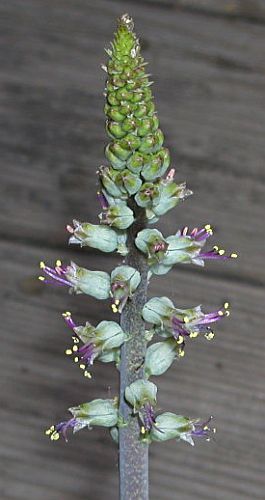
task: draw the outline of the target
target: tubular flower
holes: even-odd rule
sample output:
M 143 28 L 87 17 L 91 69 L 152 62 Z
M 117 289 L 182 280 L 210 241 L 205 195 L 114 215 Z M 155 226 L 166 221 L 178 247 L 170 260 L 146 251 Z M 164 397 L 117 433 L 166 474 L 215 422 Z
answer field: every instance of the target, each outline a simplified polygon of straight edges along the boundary
M 214 333 L 211 328 L 211 324 L 218 321 L 224 317 L 230 315 L 229 307 L 229 303 L 226 301 L 223 307 L 210 313 L 203 313 L 201 306 L 188 309 L 180 309 L 176 308 L 171 300 L 166 297 L 154 297 L 147 302 L 144 306 L 142 313 L 144 320 L 152 324 L 154 332 L 165 337 L 173 337 L 176 341 L 179 347 L 179 355 L 184 356 L 185 338 L 195 338 L 199 335 L 203 335 L 208 340 L 214 339 Z
M 66 312 L 62 314 L 67 324 L 73 331 L 73 346 L 65 351 L 66 355 L 73 356 L 75 363 L 79 363 L 80 370 L 84 370 L 84 376 L 90 378 L 92 377 L 87 368 L 93 365 L 96 358 L 104 362 L 117 361 L 117 350 L 127 339 L 127 335 L 124 333 L 119 324 L 112 321 L 102 321 L 95 327 L 88 322 L 86 322 L 85 326 L 77 326 L 73 320 L 70 312 Z M 84 345 L 80 347 L 77 345 L 82 341 Z
M 78 294 L 83 293 L 90 295 L 98 299 L 103 300 L 109 298 L 110 288 L 110 277 L 106 272 L 98 271 L 91 271 L 78 266 L 73 262 L 68 266 L 63 266 L 60 260 L 57 260 L 54 268 L 47 267 L 44 262 L 40 262 L 40 267 L 47 277 L 40 276 L 39 279 L 45 283 L 58 285 L 61 286 L 68 286 L 70 291 Z
M 90 402 L 82 404 L 76 407 L 68 408 L 73 417 L 54 426 L 54 425 L 45 431 L 45 433 L 53 442 L 59 439 L 61 434 L 67 443 L 67 435 L 67 431 L 72 428 L 74 433 L 86 427 L 90 430 L 93 425 L 99 425 L 105 427 L 114 427 L 117 423 L 118 419 L 117 398 L 113 399 L 97 399 Z
M 69 244 L 80 244 L 81 247 L 86 246 L 98 249 L 104 252 L 112 252 L 116 250 L 118 245 L 118 240 L 117 233 L 111 228 L 98 225 L 94 225 L 89 223 L 82 223 L 76 220 L 73 220 L 73 226 L 67 225 L 68 232 L 72 235 L 69 239 Z
M 123 265 L 125 266 L 119 266 L 112 271 L 111 276 L 111 290 L 112 304 L 111 306 L 114 313 L 121 313 L 128 299 L 130 299 L 137 288 L 141 280 L 140 274 L 134 267 Z
M 172 268 L 174 264 L 181 263 L 192 263 L 203 266 L 206 259 L 210 259 L 225 260 L 229 258 L 236 258 L 237 254 L 233 253 L 227 256 L 224 250 L 218 250 L 218 247 L 214 247 L 210 252 L 203 252 L 201 251 L 206 241 L 213 233 L 211 225 L 207 225 L 202 229 L 195 228 L 189 233 L 187 226 L 174 235 L 164 238 L 163 235 L 156 230 L 143 230 L 138 233 L 135 243 L 139 250 L 148 255 L 150 270 L 153 274 L 165 274 Z M 164 242 L 164 247 L 162 251 L 159 255 L 159 260 L 155 254 L 157 250 L 152 246 L 152 241 L 159 235 L 160 240 Z
M 144 436 L 144 441 L 148 442 L 157 441 L 165 441 L 170 439 L 183 440 L 194 446 L 194 442 L 193 438 L 205 438 L 208 442 L 211 438 L 211 433 L 216 434 L 216 429 L 209 426 L 209 424 L 212 419 L 212 416 L 205 422 L 201 422 L 198 420 L 193 420 L 189 418 L 169 412 L 165 412 L 157 416 L 153 425 L 149 433 Z

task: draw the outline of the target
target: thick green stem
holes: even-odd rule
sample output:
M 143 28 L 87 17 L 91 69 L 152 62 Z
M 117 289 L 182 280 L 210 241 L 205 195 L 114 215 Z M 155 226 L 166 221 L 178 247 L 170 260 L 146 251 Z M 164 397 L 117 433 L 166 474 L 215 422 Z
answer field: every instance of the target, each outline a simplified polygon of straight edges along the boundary
M 144 377 L 143 363 L 146 350 L 145 329 L 144 322 L 141 315 L 141 310 L 147 299 L 147 274 L 148 270 L 145 256 L 138 251 L 134 243 L 136 234 L 145 227 L 144 211 L 134 206 L 134 210 L 136 217 L 135 223 L 129 228 L 128 235 L 128 246 L 129 252 L 126 258 L 126 264 L 135 267 L 141 274 L 141 282 L 131 300 L 128 301 L 121 315 L 121 325 L 123 330 L 131 334 L 131 339 L 122 346 L 121 353 L 120 376 L 120 412 L 126 421 L 129 421 L 129 425 L 120 429 L 119 438 L 119 460 L 120 482 L 120 500 L 148 500 L 149 496 L 148 489 L 148 446 L 143 444 L 139 440 L 139 424 L 136 417 L 131 418 L 131 409 L 124 399 L 124 392 L 126 387 L 136 380 Z

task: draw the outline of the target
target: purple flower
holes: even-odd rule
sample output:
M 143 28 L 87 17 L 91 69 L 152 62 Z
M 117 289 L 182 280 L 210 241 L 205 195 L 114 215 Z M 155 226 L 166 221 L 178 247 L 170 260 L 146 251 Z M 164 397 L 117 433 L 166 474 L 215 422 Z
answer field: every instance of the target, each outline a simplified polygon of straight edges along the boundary
M 73 330 L 73 334 L 72 338 L 74 343 L 71 348 L 66 349 L 65 354 L 68 356 L 74 355 L 74 363 L 80 363 L 79 366 L 81 370 L 84 370 L 84 376 L 88 378 L 93 378 L 90 372 L 86 370 L 87 366 L 92 366 L 96 357 L 100 354 L 100 350 L 93 341 L 85 343 L 82 347 L 77 347 L 80 341 L 80 337 L 78 335 L 75 330 L 77 327 L 76 323 L 73 320 L 70 312 L 68 311 L 62 314 L 68 326 Z
M 178 231 L 177 235 L 190 238 L 192 240 L 197 243 L 201 243 L 203 246 L 206 241 L 213 233 L 212 227 L 208 224 L 201 228 L 195 228 L 191 230 L 186 226 L 182 230 Z M 221 248 L 220 250 L 218 246 L 214 246 L 210 251 L 204 252 L 200 251 L 199 254 L 194 257 L 193 260 L 201 259 L 204 260 L 210 259 L 215 260 L 226 260 L 230 258 L 237 258 L 237 253 L 232 253 L 229 255 L 225 255 L 225 250 Z
M 147 402 L 142 408 L 139 412 L 139 417 L 143 425 L 141 427 L 141 434 L 145 434 L 150 432 L 152 428 L 155 423 L 155 414 L 154 409 L 150 402 Z
M 68 429 L 74 429 L 78 422 L 76 418 L 71 418 L 67 421 L 61 422 L 58 424 L 54 426 L 54 425 L 45 431 L 45 435 L 49 436 L 52 441 L 55 441 L 59 439 L 61 434 L 63 436 L 66 442 L 68 442 L 67 433 Z
M 230 316 L 229 305 L 230 303 L 226 302 L 223 308 L 206 314 L 201 311 L 200 306 L 198 308 L 194 308 L 195 316 L 186 316 L 182 317 L 177 313 L 172 315 L 171 320 L 172 333 L 178 344 L 180 344 L 179 351 L 180 356 L 184 356 L 185 339 L 186 337 L 195 338 L 200 334 L 203 334 L 208 341 L 214 338 L 214 333 L 209 325 L 220 320 L 225 316 Z
M 210 416 L 207 421 L 202 422 L 198 421 L 193 421 L 193 429 L 190 433 L 191 437 L 199 437 L 206 438 L 206 441 L 210 441 L 212 432 L 214 435 L 216 432 L 216 428 L 212 427 L 209 425 L 213 418 L 213 416 Z
M 59 286 L 63 286 L 74 287 L 74 283 L 67 278 L 66 273 L 70 271 L 71 266 L 62 266 L 61 260 L 57 260 L 54 268 L 48 267 L 42 260 L 40 263 L 40 267 L 45 274 L 46 276 L 47 277 L 39 276 L 39 280 L 43 281 L 44 283 L 57 285 Z

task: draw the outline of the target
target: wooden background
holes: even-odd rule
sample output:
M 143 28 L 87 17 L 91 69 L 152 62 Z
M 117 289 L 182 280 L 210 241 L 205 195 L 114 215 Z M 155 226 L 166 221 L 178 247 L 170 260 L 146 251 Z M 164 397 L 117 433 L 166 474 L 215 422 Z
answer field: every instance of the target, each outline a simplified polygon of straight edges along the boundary
M 1 172 L 0 219 L 1 253 L 1 425 L 0 440 L 1 500 L 104 500 L 117 498 L 117 451 L 106 432 L 97 429 L 80 432 L 65 445 L 63 441 L 52 443 L 42 434 L 44 428 L 66 417 L 68 407 L 96 397 L 107 397 L 109 385 L 113 395 L 117 389 L 117 374 L 112 366 L 95 367 L 95 380 L 87 381 L 64 354 L 70 335 L 59 315 L 69 308 L 78 320 L 96 322 L 111 315 L 106 304 L 83 296 L 70 296 L 63 289 L 46 288 L 36 280 L 40 258 L 52 263 L 58 256 L 66 262 L 72 259 L 89 268 L 110 270 L 118 261 L 116 257 L 68 247 L 65 226 L 74 217 L 93 222 L 97 221 L 96 183 L 95 170 L 104 161 L 103 148 L 105 141 L 103 106 L 104 73 L 99 68 L 105 59 L 104 50 L 115 28 L 115 18 L 127 11 L 134 16 L 144 53 L 155 81 L 154 90 L 161 124 L 180 181 L 185 179 L 196 194 L 160 222 L 166 234 L 185 224 L 198 225 L 210 223 L 217 227 L 213 242 L 240 254 L 240 260 L 224 263 L 210 263 L 203 269 L 180 265 L 167 276 L 154 280 L 151 293 L 168 295 L 181 307 L 202 303 L 207 310 L 217 307 L 227 298 L 232 302 L 232 316 L 217 327 L 217 338 L 212 343 L 201 339 L 189 346 L 185 359 L 176 364 L 164 377 L 158 379 L 160 408 L 194 416 L 215 415 L 218 432 L 214 443 L 198 442 L 195 448 L 173 442 L 152 446 L 150 455 L 151 500 L 235 500 L 264 499 L 264 346 L 264 186 L 265 1 L 145 0 L 141 1 L 73 0 L 2 0 L 0 4 L 1 74 L 0 112 Z

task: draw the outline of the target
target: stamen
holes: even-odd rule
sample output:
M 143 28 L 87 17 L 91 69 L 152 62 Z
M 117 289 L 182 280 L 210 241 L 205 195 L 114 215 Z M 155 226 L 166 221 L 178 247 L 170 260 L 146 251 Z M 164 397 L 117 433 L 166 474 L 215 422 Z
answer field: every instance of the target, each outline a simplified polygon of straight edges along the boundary
M 221 310 L 219 310 L 218 313 L 218 315 L 222 317 L 223 315 L 224 317 L 224 312 Z
M 183 338 L 182 334 L 181 336 L 180 334 L 176 342 L 178 344 L 182 344 L 184 339 Z
M 203 336 L 208 340 L 212 340 L 215 336 L 214 332 L 210 331 L 212 332 L 208 332 Z
M 73 345 L 72 350 L 73 352 L 77 352 L 78 350 L 78 346 L 77 345 Z
M 77 356 L 74 358 L 74 362 L 77 363 L 79 362 L 79 358 Z
M 185 353 L 185 351 L 181 349 L 179 349 L 178 353 L 179 357 L 184 357 Z
M 45 269 L 46 266 L 44 262 L 42 260 L 39 264 L 39 265 L 41 269 Z
M 117 313 L 118 311 L 118 309 L 116 305 L 114 304 L 111 305 L 111 306 L 113 313 Z
M 225 250 L 223 249 L 221 249 L 218 251 L 219 255 L 224 255 L 225 254 Z
M 225 302 L 224 305 L 224 309 L 228 309 L 230 306 L 229 302 Z
M 73 353 L 74 352 L 70 349 L 66 349 L 65 354 L 68 355 L 72 355 Z
M 45 281 L 45 277 L 41 276 L 40 276 L 37 278 L 41 281 Z
M 145 432 L 145 428 L 146 427 L 142 426 L 140 432 L 142 433 L 140 434 L 145 434 L 146 430 Z
M 92 377 L 91 373 L 87 371 L 84 372 L 84 377 L 91 379 Z
M 60 261 L 59 258 L 56 262 L 56 267 L 61 267 L 62 265 L 61 259 Z
M 79 365 L 80 369 L 85 370 L 86 366 L 85 364 L 81 364 Z
M 230 257 L 235 259 L 236 258 L 238 257 L 238 254 L 236 253 L 231 253 Z

